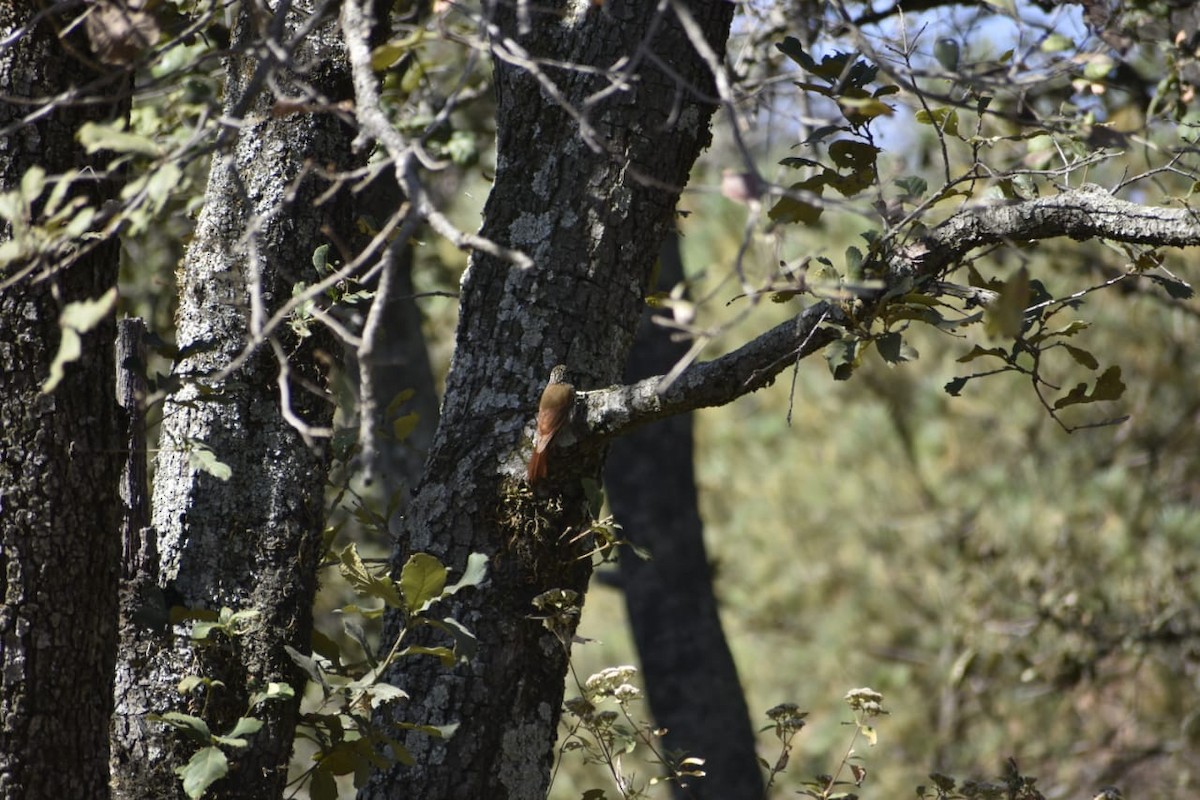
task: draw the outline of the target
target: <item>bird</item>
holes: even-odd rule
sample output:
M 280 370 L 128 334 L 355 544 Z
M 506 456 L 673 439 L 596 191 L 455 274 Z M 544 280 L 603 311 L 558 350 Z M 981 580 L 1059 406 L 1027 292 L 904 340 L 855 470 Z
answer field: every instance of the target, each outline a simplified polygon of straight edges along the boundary
M 574 386 L 566 381 L 566 365 L 559 364 L 552 369 L 549 380 L 541 396 L 537 415 L 536 432 L 534 440 L 534 450 L 528 465 L 528 481 L 531 486 L 548 475 L 548 448 L 558 433 L 569 421 L 574 404 L 576 392 Z

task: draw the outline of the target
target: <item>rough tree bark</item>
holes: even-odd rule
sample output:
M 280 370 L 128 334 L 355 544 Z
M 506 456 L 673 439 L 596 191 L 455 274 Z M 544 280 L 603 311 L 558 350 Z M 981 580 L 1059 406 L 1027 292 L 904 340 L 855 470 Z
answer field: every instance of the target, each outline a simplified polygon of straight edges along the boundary
M 621 1 L 494 7 L 492 35 L 498 102 L 498 173 L 484 213 L 483 236 L 497 244 L 526 251 L 534 265 L 527 269 L 477 250 L 462 281 L 456 346 L 439 425 L 424 477 L 409 512 L 395 564 L 417 551 L 431 552 L 458 570 L 474 550 L 489 555 L 490 578 L 485 587 L 456 594 L 450 611 L 479 637 L 479 650 L 470 663 L 448 670 L 432 660 L 410 661 L 388 679 L 409 691 L 412 700 L 392 711 L 402 720 L 433 724 L 463 723 L 447 742 L 413 735 L 405 740 L 417 763 L 375 775 L 362 796 L 533 798 L 545 795 L 569 647 L 532 616 L 534 597 L 556 588 L 583 593 L 590 568 L 582 544 L 569 541 L 588 525 L 583 479 L 598 479 L 604 451 L 593 446 L 553 452 L 547 489 L 532 494 L 521 480 L 538 395 L 554 363 L 565 362 L 576 385 L 584 390 L 618 380 L 640 315 L 652 265 L 692 163 L 709 140 L 713 79 L 669 6 Z M 716 0 L 689 5 L 711 49 L 722 53 L 734 6 Z M 601 73 L 554 69 L 548 62 L 605 68 L 628 57 L 620 86 Z M 397 618 L 385 628 L 385 645 L 396 635 Z M 518 8 L 532 16 L 524 26 L 518 18 Z
M 761 799 L 764 788 L 755 748 L 755 738 L 735 664 L 723 633 L 704 542 L 694 475 L 694 445 L 691 414 L 681 414 L 645 426 L 613 442 L 605 469 L 605 489 L 614 517 L 631 543 L 650 551 L 651 560 L 643 560 L 627 549 L 619 553 L 620 582 L 643 674 L 648 701 L 657 726 L 667 729 L 663 743 L 669 750 L 703 758 L 706 776 L 674 789 L 679 798 L 722 800 Z M 672 341 L 671 329 L 653 323 L 649 312 L 645 314 L 624 376 L 627 383 L 667 373 L 690 348 L 688 341 Z M 668 291 L 684 279 L 677 236 L 663 243 L 658 289 Z
M 67 303 L 97 299 L 117 285 L 118 246 L 116 240 L 102 243 L 71 264 L 35 263 L 30 274 L 0 289 L 0 593 L 0 796 L 14 798 L 107 797 L 107 722 L 111 708 L 111 673 L 115 652 L 120 510 L 117 491 L 123 436 L 114 390 L 112 315 L 83 335 L 81 353 L 52 394 L 41 393 L 60 342 L 59 314 Z M 57 34 L 68 21 L 54 14 L 35 19 L 35 3 L 0 3 L 0 90 L 25 100 L 59 97 L 73 88 L 112 93 L 109 104 L 59 105 L 30 123 L 22 120 L 31 107 L 18 102 L 0 101 L 0 191 L 14 190 L 29 167 L 39 165 L 50 175 L 93 166 L 102 171 L 105 157 L 88 158 L 74 138 L 79 125 L 125 113 L 129 101 L 117 97 L 128 85 L 124 78 L 93 84 L 100 75 L 87 60 L 87 44 L 74 35 L 65 49 Z M 88 191 L 93 206 L 114 195 L 116 187 L 106 180 Z M 29 263 L 15 262 L 0 272 L 0 282 L 7 282 Z M 14 231 L 6 223 L 0 231 L 0 241 L 8 240 Z
M 303 381 L 321 381 L 312 344 L 287 339 L 281 331 L 227 378 L 216 378 L 251 343 L 300 282 L 316 283 L 312 252 L 322 243 L 352 240 L 348 196 L 341 191 L 316 207 L 313 202 L 329 185 L 317 176 L 322 169 L 343 170 L 357 162 L 350 149 L 351 131 L 332 114 L 278 113 L 277 99 L 327 105 L 348 96 L 349 84 L 343 44 L 331 19 L 314 23 L 311 6 L 281 3 L 273 15 L 243 4 L 234 34 L 235 52 L 268 52 L 246 48 L 271 37 L 291 56 L 289 74 L 280 65 L 241 55 L 227 60 L 226 115 L 241 120 L 231 147 L 214 155 L 204 207 L 180 277 L 177 341 L 181 354 L 173 371 L 182 384 L 165 402 L 153 496 L 153 520 L 160 563 L 139 565 L 171 605 L 214 611 L 222 607 L 257 612 L 245 634 L 200 646 L 161 627 L 126 625 L 117 688 L 117 718 L 114 725 L 114 783 L 119 797 L 171 797 L 182 793 L 173 769 L 186 762 L 196 746 L 144 715 L 174 709 L 204 715 L 214 733 L 226 732 L 241 715 L 251 713 L 267 723 L 235 756 L 230 776 L 213 787 L 218 796 L 264 798 L 282 795 L 299 702 L 275 700 L 248 710 L 248 697 L 276 680 L 300 687 L 304 681 L 283 646 L 308 652 L 323 524 L 323 491 L 328 459 L 287 420 L 293 414 L 312 427 L 329 426 L 333 407 L 303 387 Z M 207 694 L 180 697 L 174 686 L 188 674 L 225 682 Z M 205 471 L 194 457 L 200 442 L 231 469 L 227 481 Z M 289 96 L 278 98 L 262 88 L 269 70 L 271 87 Z M 280 374 L 284 350 L 290 374 Z

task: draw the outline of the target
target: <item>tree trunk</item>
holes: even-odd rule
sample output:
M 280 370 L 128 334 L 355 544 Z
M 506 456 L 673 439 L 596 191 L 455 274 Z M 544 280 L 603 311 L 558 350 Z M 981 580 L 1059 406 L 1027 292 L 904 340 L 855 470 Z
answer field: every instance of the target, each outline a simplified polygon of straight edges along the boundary
M 390 712 L 401 720 L 435 725 L 462 722 L 453 738 L 435 741 L 417 733 L 404 738 L 416 764 L 377 773 L 361 795 L 367 798 L 542 798 L 546 790 L 574 618 L 567 614 L 556 634 L 534 616 L 533 598 L 556 589 L 583 593 L 590 570 L 586 541 L 571 542 L 589 525 L 585 482 L 599 479 L 604 448 L 586 441 L 551 452 L 547 484 L 532 492 L 522 481 L 537 397 L 555 363 L 565 363 L 580 390 L 616 382 L 633 338 L 657 250 L 693 162 L 708 141 L 713 79 L 672 12 L 621 1 L 531 8 L 528 33 L 521 33 L 515 5 L 494 7 L 498 130 L 497 175 L 485 210 L 482 234 L 496 244 L 525 251 L 535 264 L 526 269 L 477 250 L 462 281 L 456 348 L 437 434 L 395 558 L 399 566 L 415 551 L 431 552 L 453 569 L 462 569 L 470 552 L 484 552 L 490 559 L 487 585 L 454 595 L 448 611 L 477 635 L 480 649 L 472 660 L 449 671 L 431 659 L 406 661 L 389 678 L 413 698 Z M 689 5 L 712 49 L 722 53 L 734 6 L 715 0 Z M 603 75 L 527 66 L 530 58 L 607 68 L 622 56 L 631 57 L 627 87 L 601 97 L 611 82 Z M 395 615 L 385 625 L 385 647 L 399 631 Z M 642 57 L 641 44 L 661 62 Z M 656 64 L 671 64 L 671 75 Z
M 276 681 L 303 687 L 303 678 L 284 650 L 285 645 L 308 653 L 322 531 L 327 457 L 286 418 L 289 414 L 318 429 L 331 424 L 333 406 L 300 385 L 322 382 L 313 337 L 299 341 L 281 331 L 226 379 L 216 379 L 301 282 L 316 283 L 312 253 L 322 243 L 352 241 L 348 197 L 344 191 L 316 207 L 313 200 L 328 187 L 313 167 L 338 171 L 351 166 L 350 131 L 331 114 L 292 113 L 261 87 L 263 62 L 240 56 L 227 60 L 226 115 L 243 119 L 231 148 L 214 154 L 204 208 L 180 276 L 177 336 L 181 355 L 173 371 L 182 384 L 165 402 L 153 496 L 153 520 L 160 563 L 141 563 L 142 577 L 154 580 L 166 606 L 255 612 L 244 634 L 197 645 L 182 628 L 126 625 L 118 676 L 114 782 L 121 797 L 168 797 L 182 794 L 175 768 L 187 762 L 197 746 L 144 715 L 175 709 L 204 717 L 213 733 L 225 734 L 240 716 L 255 716 L 266 723 L 244 749 L 230 750 L 231 775 L 211 789 L 218 797 L 278 798 L 284 789 L 299 700 L 271 700 L 250 708 L 249 696 Z M 331 103 L 348 96 L 349 83 L 342 44 L 332 20 L 321 21 L 300 43 L 291 41 L 312 13 L 295 4 L 289 12 L 264 21 L 258 11 L 243 6 L 233 45 L 238 52 L 278 29 L 293 64 L 306 66 L 303 79 L 276 71 L 269 85 L 290 96 Z M 187 675 L 219 680 L 225 685 L 182 697 L 174 687 Z M 211 457 L 229 467 L 227 479 L 214 475 Z M 292 375 L 280 379 L 284 357 Z
M 373 479 L 380 478 L 381 492 L 388 506 L 402 509 L 407 505 L 408 493 L 418 482 L 437 425 L 438 413 L 437 391 L 422 325 L 421 311 L 414 297 L 413 272 L 414 253 L 411 242 L 394 248 L 394 256 L 375 286 L 376 294 L 362 332 L 364 347 L 347 359 L 347 368 L 357 377 L 363 399 L 361 424 L 373 429 L 373 446 L 363 452 L 364 472 Z M 398 209 L 406 202 L 392 172 L 384 171 L 359 197 L 360 207 Z M 415 426 L 403 439 L 394 436 L 394 423 L 401 417 L 413 413 L 418 416 Z M 392 404 L 403 392 L 412 392 L 410 399 L 396 407 Z
M 116 286 L 118 258 L 117 241 L 103 242 L 68 266 L 51 260 L 13 262 L 0 271 L 0 282 L 6 282 L 28 265 L 32 273 L 0 290 L 0 587 L 0 798 L 99 798 L 107 796 L 108 728 L 116 631 L 120 504 L 117 488 L 124 437 L 114 391 L 113 343 L 115 326 L 112 313 L 81 336 L 81 352 L 52 393 L 41 392 L 61 340 L 60 314 L 68 303 L 97 299 Z M 35 3 L 0 4 L 0 69 L 6 92 L 25 98 L 59 97 L 73 87 L 84 87 L 98 76 L 77 54 L 86 53 L 87 44 L 73 35 L 70 50 L 59 42 L 57 30 L 67 22 L 54 14 L 35 23 Z M 107 104 L 63 104 L 30 123 L 21 123 L 28 106 L 0 103 L 0 191 L 15 190 L 29 167 L 39 164 L 50 176 L 93 165 L 101 175 L 105 158 L 89 159 L 74 139 L 80 124 L 126 112 L 128 100 L 116 99 Z M 116 191 L 105 179 L 92 186 L 87 202 L 96 207 Z M 107 86 L 116 95 L 128 82 L 119 78 Z M 0 241 L 8 241 L 15 232 L 4 223 Z
M 680 798 L 727 800 L 762 797 L 764 788 L 755 748 L 755 738 L 735 664 L 723 634 L 704 543 L 693 469 L 692 415 L 682 414 L 637 429 L 613 442 L 606 467 L 605 486 L 614 517 L 631 543 L 651 551 L 652 560 L 643 560 L 627 549 L 619 553 L 620 582 L 641 664 L 649 703 L 657 725 L 668 730 L 662 740 L 668 750 L 704 758 L 705 778 L 689 780 L 686 788 L 675 787 Z M 646 313 L 625 374 L 625 383 L 667 373 L 689 348 L 688 342 L 672 342 L 670 329 L 653 324 Z M 659 289 L 667 291 L 684 279 L 677 238 L 672 237 L 663 245 Z

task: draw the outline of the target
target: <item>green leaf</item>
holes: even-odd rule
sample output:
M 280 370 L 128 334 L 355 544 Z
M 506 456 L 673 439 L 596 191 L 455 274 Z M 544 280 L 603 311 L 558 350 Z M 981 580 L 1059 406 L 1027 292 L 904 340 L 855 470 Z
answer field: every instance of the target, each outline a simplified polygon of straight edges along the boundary
M 214 742 L 224 747 L 243 748 L 248 747 L 248 741 L 243 738 L 224 735 L 217 735 L 213 737 Z
M 455 619 L 448 617 L 440 620 L 429 620 L 428 624 L 444 631 L 455 640 L 454 653 L 458 662 L 468 661 L 473 658 L 477 649 L 477 640 L 473 633 Z
M 377 709 L 381 706 L 387 703 L 405 699 L 409 697 L 408 693 L 398 687 L 388 683 L 382 682 L 377 682 L 372 685 L 366 693 L 369 703 L 372 709 Z
M 1045 338 L 1056 337 L 1069 337 L 1089 328 L 1091 323 L 1080 320 L 1073 320 L 1061 328 L 1049 332 Z
M 194 800 L 201 797 L 210 785 L 228 773 L 228 761 L 225 755 L 218 747 L 210 746 L 198 750 L 185 766 L 176 768 L 175 772 L 182 778 L 185 793 Z
M 203 679 L 198 676 L 191 675 L 181 679 L 177 685 L 177 691 L 181 694 L 187 694 L 197 686 L 203 683 Z
M 418 731 L 438 739 L 448 739 L 454 735 L 461 723 L 451 723 L 443 725 L 428 725 L 400 722 L 395 725 L 401 729 Z
M 46 174 L 45 170 L 41 167 L 36 165 L 29 168 L 21 178 L 20 187 L 20 194 L 23 200 L 28 204 L 32 204 L 41 194 L 44 189 Z
M 185 440 L 189 446 L 188 455 L 189 465 L 194 469 L 209 474 L 223 482 L 231 478 L 232 470 L 230 466 L 219 460 L 214 451 L 204 442 L 194 439 Z
M 73 328 L 62 328 L 59 348 L 49 369 L 50 374 L 41 387 L 42 394 L 51 394 L 64 377 L 64 365 L 79 359 L 82 353 L 82 341 L 79 335 Z
M 970 376 L 961 376 L 953 379 L 945 384 L 944 391 L 948 394 L 955 397 L 959 396 L 962 390 L 970 379 Z
M 940 107 L 928 111 L 922 110 L 915 113 L 915 121 L 921 124 L 930 124 L 946 133 L 956 137 L 960 136 L 957 125 L 958 121 L 957 110 L 946 107 Z
M 337 642 L 319 630 L 314 629 L 312 633 L 312 651 L 317 654 L 327 659 L 335 665 L 339 664 L 341 660 L 341 650 Z
M 263 726 L 263 721 L 253 717 L 240 717 L 234 727 L 225 735 L 229 737 L 239 737 L 258 732 Z
M 396 442 L 402 442 L 407 439 L 416 428 L 420 419 L 420 415 L 416 412 L 411 412 L 393 420 L 392 425 L 392 433 L 393 437 Z
M 146 717 L 151 720 L 162 722 L 198 741 L 206 743 L 210 742 L 212 738 L 211 732 L 206 722 L 202 718 L 174 711 L 161 714 L 151 714 Z
M 1114 67 L 1114 63 L 1110 56 L 1100 54 L 1092 54 L 1088 62 L 1084 65 L 1083 75 L 1090 80 L 1098 81 L 1108 76 Z
M 471 166 L 479 160 L 479 145 L 474 134 L 468 131 L 455 130 L 451 134 L 449 139 L 443 146 L 443 152 L 448 155 L 454 164 L 458 166 Z
M 1093 400 L 1102 401 L 1110 401 L 1120 399 L 1123 395 L 1126 387 L 1121 378 L 1121 368 L 1115 365 L 1108 368 L 1098 379 L 1092 396 Z
M 324 674 L 316 660 L 312 657 L 304 654 L 289 645 L 284 645 L 285 651 L 296 665 L 299 666 L 312 681 L 323 687 L 328 687 Z
M 1042 42 L 1040 48 L 1044 53 L 1055 53 L 1070 49 L 1074 47 L 1074 43 L 1072 39 L 1057 32 L 1046 37 Z
M 456 583 L 446 587 L 443 593 L 444 596 L 452 595 L 465 588 L 479 586 L 486 579 L 488 558 L 485 554 L 476 552 L 469 555 L 467 565 L 462 575 Z
M 400 653 L 401 656 L 419 655 L 428 655 L 437 657 L 445 667 L 452 667 L 456 660 L 454 653 L 450 648 L 444 647 L 430 647 L 414 645 L 404 648 Z
M 151 174 L 145 186 L 146 195 L 150 202 L 150 209 L 152 213 L 157 213 L 166 203 L 176 191 L 182 188 L 184 174 L 176 162 L 166 162 Z
M 985 330 L 991 338 L 1016 338 L 1023 330 L 1025 310 L 1028 305 L 1031 294 L 1030 275 L 1025 267 L 1021 267 L 1016 274 L 1004 284 L 997 299 L 987 307 L 985 315 Z
M 434 600 L 439 599 L 446 584 L 447 570 L 438 559 L 429 554 L 418 553 L 411 556 L 402 569 L 399 583 L 407 608 L 413 612 L 421 610 Z
M 824 350 L 824 355 L 831 373 L 834 379 L 840 381 L 849 379 L 856 364 L 858 352 L 859 340 L 852 338 L 843 338 L 830 343 Z
M 69 303 L 63 310 L 60 317 L 60 324 L 72 328 L 80 333 L 85 333 L 93 328 L 106 318 L 115 306 L 117 301 L 117 289 L 113 287 L 95 300 L 87 300 Z
M 361 624 L 355 617 L 349 616 L 344 616 L 342 622 L 344 631 L 355 641 L 358 643 L 371 667 L 374 668 L 377 664 L 374 655 L 374 648 L 368 640 L 367 634 Z
M 355 544 L 350 544 L 341 552 L 339 570 L 343 576 L 359 594 L 380 599 L 393 608 L 403 608 L 403 602 L 393 580 L 387 576 L 372 574 L 366 567 L 359 556 Z
M 0 243 L 0 269 L 2 269 L 16 260 L 21 257 L 24 251 L 21 243 L 15 239 Z
M 372 52 L 370 61 L 372 70 L 379 72 L 389 69 L 401 60 L 405 54 L 410 51 L 412 43 L 405 40 L 387 43 L 376 47 Z
M 414 397 L 416 393 L 414 388 L 407 388 L 397 393 L 389 403 L 386 409 L 386 415 L 391 416 L 396 414 L 402 406 Z
M 916 360 L 919 354 L 916 349 L 905 343 L 901 334 L 897 332 L 892 332 L 883 335 L 876 340 L 876 348 L 883 359 L 890 365 L 894 365 L 904 362 Z
M 264 691 L 256 692 L 252 694 L 249 700 L 249 706 L 252 708 L 265 701 L 270 700 L 283 700 L 295 698 L 295 690 L 287 683 L 273 681 L 268 683 L 268 688 Z
M 317 247 L 314 251 L 312 257 L 312 264 L 319 274 L 324 274 L 329 271 L 328 264 L 328 256 L 331 246 L 330 244 L 326 243 Z M 296 293 L 294 289 L 293 294 Z
M 161 148 L 152 140 L 146 137 L 129 133 L 123 130 L 123 125 L 105 125 L 89 122 L 83 125 L 78 132 L 77 138 L 89 154 L 102 150 L 108 150 L 118 153 L 131 153 L 156 157 L 162 154 Z
M 61 312 L 59 322 L 61 334 L 58 350 L 49 370 L 50 374 L 41 387 L 42 394 L 50 394 L 63 379 L 65 365 L 80 358 L 82 354 L 82 342 L 81 335 L 89 331 L 105 319 L 115 306 L 117 301 L 117 288 L 113 287 L 96 299 L 79 301 L 68 303 Z
M 1194 295 L 1193 288 L 1187 283 L 1181 280 L 1170 278 L 1164 276 L 1147 274 L 1144 277 L 1162 286 L 1171 298 L 1184 300 L 1189 299 Z
M 1062 345 L 1077 363 L 1089 369 L 1094 370 L 1098 368 L 1099 364 L 1096 358 L 1088 351 L 1075 346 L 1063 343 Z
M 350 741 L 343 741 L 326 750 L 315 755 L 320 765 L 333 775 L 345 775 L 355 772 L 361 764 L 367 763 L 366 754 L 363 749 L 368 740 L 364 739 Z
M 845 255 L 847 268 L 846 275 L 853 279 L 857 279 L 862 277 L 862 268 L 864 261 L 864 255 L 857 247 L 851 246 L 847 248 Z
M 806 225 L 816 224 L 823 212 L 823 207 L 799 198 L 786 195 L 776 202 L 768 212 L 768 216 L 773 222 L 788 224 L 800 223 Z M 823 194 L 825 183 L 824 178 L 819 175 L 804 181 L 795 183 L 789 187 L 788 191 L 807 191 L 819 195 Z
M 865 142 L 846 139 L 840 139 L 831 143 L 828 149 L 830 157 L 838 167 L 858 169 L 874 166 L 880 149 Z
M 903 190 L 905 195 L 911 197 L 918 198 L 924 195 L 928 189 L 928 184 L 926 180 L 918 176 L 908 176 L 895 179 L 894 182 Z
M 1095 402 L 1116 400 L 1123 396 L 1126 387 L 1122 380 L 1120 367 L 1115 365 L 1108 368 L 1097 380 L 1091 394 L 1087 390 L 1087 383 L 1078 384 L 1064 396 L 1054 403 L 1053 408 L 1057 410 L 1068 406 Z
M 816 68 L 815 61 L 806 53 L 800 40 L 792 36 L 788 36 L 783 41 L 776 44 L 776 49 L 805 69 L 810 72 L 814 72 Z
M 67 224 L 63 230 L 63 236 L 70 238 L 79 239 L 89 230 L 96 215 L 96 209 L 89 206 L 85 206 L 76 213 Z
M 966 363 L 981 357 L 988 356 L 996 357 L 1006 361 L 1008 360 L 1009 353 L 1002 348 L 984 348 L 979 345 L 975 345 L 968 353 L 956 359 L 956 363 Z
M 308 791 L 310 800 L 338 800 L 338 788 L 335 777 L 324 765 L 319 763 L 313 770 L 309 784 Z
M 788 157 L 783 159 L 779 163 L 780 165 L 791 168 L 812 167 L 822 167 L 821 163 L 812 159 L 801 157 Z
M 856 126 L 881 116 L 892 116 L 895 112 L 894 108 L 875 97 L 868 95 L 860 90 L 852 90 L 854 95 L 841 97 L 837 100 L 840 109 L 849 122 Z M 860 92 L 863 96 L 858 96 Z
M 818 144 L 830 136 L 836 133 L 848 130 L 845 126 L 837 125 L 825 125 L 815 129 L 802 144 Z

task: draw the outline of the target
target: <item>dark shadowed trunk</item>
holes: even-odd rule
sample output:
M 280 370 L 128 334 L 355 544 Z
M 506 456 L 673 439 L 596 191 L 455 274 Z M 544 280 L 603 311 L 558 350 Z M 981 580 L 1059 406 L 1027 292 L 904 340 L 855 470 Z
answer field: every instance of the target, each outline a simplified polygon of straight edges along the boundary
M 123 435 L 114 392 L 114 317 L 110 308 L 99 323 L 82 334 L 79 358 L 66 366 L 62 381 L 48 395 L 41 392 L 63 337 L 59 319 L 67 304 L 98 300 L 117 285 L 118 246 L 115 240 L 101 243 L 69 265 L 60 260 L 69 253 L 25 256 L 0 268 L 0 591 L 0 798 L 100 798 L 108 795 L 108 724 L 116 633 L 120 506 L 118 491 Z M 0 101 L 0 191 L 15 191 L 30 166 L 39 165 L 50 176 L 91 166 L 101 172 L 108 157 L 88 158 L 74 138 L 79 125 L 125 113 L 128 99 L 115 98 L 129 83 L 118 76 L 89 90 L 114 96 L 106 105 L 59 105 L 28 124 L 20 121 L 34 106 Z M 75 35 L 66 49 L 57 34 L 68 21 L 51 14 L 32 25 L 37 3 L 0 3 L 0 91 L 25 99 L 59 97 L 100 77 L 84 60 L 87 44 Z M 115 187 L 102 180 L 86 194 L 94 207 L 115 194 Z M 0 242 L 10 242 L 15 231 L 6 222 L 0 229 Z M 31 205 L 35 222 L 45 195 Z
M 669 750 L 703 758 L 706 777 L 689 781 L 687 788 L 676 788 L 677 797 L 722 800 L 763 797 L 763 784 L 755 750 L 754 734 L 734 662 L 723 633 L 704 543 L 694 475 L 694 446 L 691 414 L 682 414 L 642 427 L 613 442 L 605 469 L 605 489 L 614 515 L 630 542 L 651 552 L 652 560 L 643 560 L 627 549 L 620 553 L 620 583 L 645 680 L 648 700 L 657 725 L 668 730 L 662 741 Z M 625 374 L 626 383 L 669 372 L 691 345 L 686 341 L 671 341 L 671 330 L 652 323 L 648 312 L 643 319 Z M 667 292 L 684 278 L 677 240 L 673 235 L 663 245 L 658 288 Z

